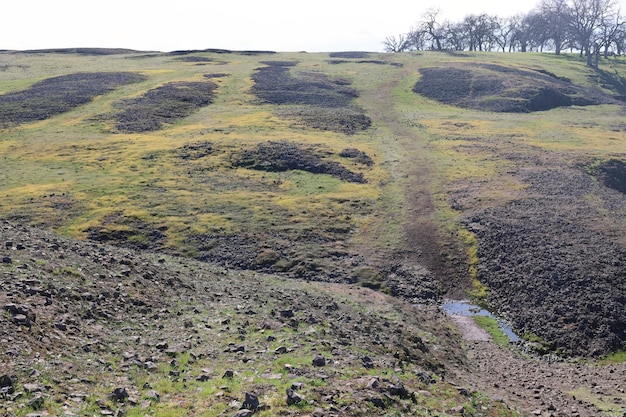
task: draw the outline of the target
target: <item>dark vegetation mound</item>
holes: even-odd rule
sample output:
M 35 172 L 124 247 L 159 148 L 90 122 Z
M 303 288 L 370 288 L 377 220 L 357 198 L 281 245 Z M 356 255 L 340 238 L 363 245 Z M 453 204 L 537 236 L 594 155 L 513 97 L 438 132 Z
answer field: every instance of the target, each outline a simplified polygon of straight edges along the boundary
M 259 69 L 252 77 L 255 83 L 252 89 L 253 93 L 266 103 L 277 104 L 304 104 L 316 106 L 336 108 L 348 106 L 353 98 L 357 97 L 358 93 L 354 89 L 347 87 L 345 80 L 332 81 L 322 73 L 312 73 L 302 74 L 298 77 L 294 77 L 290 72 L 289 68 L 295 66 L 294 62 L 277 61 L 265 63 L 270 65 Z
M 235 54 L 252 56 L 261 55 L 269 55 L 276 54 L 276 51 L 251 50 L 234 51 L 232 50 L 222 49 L 210 48 L 209 49 L 197 50 L 179 50 L 168 52 L 167 55 L 187 55 L 197 53 L 204 53 L 227 54 Z
M 53 53 L 60 54 L 70 54 L 93 55 L 111 55 L 134 54 L 140 52 L 135 50 L 120 48 L 58 48 L 54 49 L 49 49 L 31 50 L 19 51 L 19 53 L 34 54 L 49 54 Z
M 582 172 L 561 167 L 557 169 L 534 169 L 522 174 L 525 182 L 530 185 L 527 198 L 521 198 L 504 206 L 487 209 L 472 216 L 468 221 L 468 227 L 479 239 L 478 253 L 480 260 L 477 277 L 490 288 L 490 298 L 495 307 L 509 317 L 521 334 L 538 335 L 550 349 L 576 355 L 600 355 L 626 348 L 626 316 L 623 311 L 626 294 L 624 275 L 626 268 L 626 250 L 615 238 L 615 224 L 599 221 L 596 209 L 584 198 L 590 194 L 604 200 L 602 205 L 616 217 L 626 205 L 626 196 L 609 192 Z
M 196 56 L 182 56 L 175 59 L 175 60 L 183 62 L 201 63 L 210 62 L 214 61 L 214 59 L 206 57 Z
M 262 143 L 252 149 L 244 150 L 234 164 L 236 166 L 271 172 L 280 172 L 290 170 L 300 170 L 316 174 L 327 174 L 345 181 L 357 183 L 366 183 L 362 173 L 355 173 L 347 169 L 337 162 L 324 160 L 323 156 L 312 148 L 308 148 L 302 145 L 286 141 L 269 141 L 271 142 Z
M 352 100 L 358 96 L 358 92 L 349 86 L 350 82 L 344 79 L 337 79 L 333 80 L 323 74 L 316 72 L 299 73 L 296 77 L 289 70 L 298 63 L 291 61 L 265 61 L 266 67 L 259 68 L 252 78 L 255 83 L 252 89 L 253 93 L 264 102 L 279 105 L 299 105 L 300 107 L 280 111 L 281 116 L 299 121 L 306 126 L 317 129 L 334 131 L 347 134 L 353 134 L 359 131 L 367 129 L 371 124 L 371 120 L 361 110 L 352 104 Z
M 158 249 L 165 240 L 166 236 L 163 230 L 156 229 L 153 225 L 132 216 L 125 216 L 121 211 L 108 216 L 102 221 L 100 225 L 91 227 L 87 230 L 89 239 L 93 241 L 104 243 L 118 244 L 123 241 L 122 246 L 135 249 Z
M 399 67 L 403 67 L 403 63 L 396 62 L 377 60 L 359 60 L 353 61 L 341 59 L 333 59 L 328 61 L 328 63 L 333 65 L 349 63 L 367 64 L 384 65 L 389 65 Z
M 182 146 L 179 151 L 181 159 L 190 160 L 194 160 L 199 159 L 212 154 L 215 152 L 214 146 L 212 142 L 208 141 L 202 141 L 200 142 L 190 143 Z
M 616 159 L 611 159 L 595 166 L 590 170 L 592 174 L 596 176 L 608 187 L 616 190 L 622 193 L 626 194 L 626 164 L 624 161 Z
M 333 52 L 328 55 L 332 58 L 357 59 L 364 59 L 369 57 L 370 53 L 362 51 L 344 51 L 342 52 Z
M 346 158 L 353 159 L 355 162 L 363 164 L 367 166 L 374 166 L 374 161 L 366 153 L 355 148 L 346 148 L 339 153 L 339 156 Z
M 291 106 L 280 110 L 276 113 L 281 117 L 295 121 L 296 125 L 301 124 L 308 127 L 320 130 L 326 130 L 345 134 L 352 135 L 369 128 L 371 124 L 371 119 L 360 109 L 353 107 L 340 107 L 336 108 L 307 106 Z
M 610 102 L 610 98 L 596 91 L 573 84 L 568 80 L 542 70 L 534 71 L 491 64 L 457 67 L 453 66 L 447 67 L 424 68 L 420 70 L 421 78 L 413 87 L 414 92 L 446 104 L 481 110 L 499 112 L 526 112 L 543 111 L 558 107 L 576 105 L 581 106 L 602 104 Z
M 119 131 L 131 133 L 158 130 L 166 123 L 172 123 L 191 114 L 195 110 L 211 103 L 217 84 L 210 82 L 171 82 L 147 92 L 142 96 L 134 99 L 124 100 L 116 105 L 123 110 L 115 115 L 117 122 L 116 127 Z
M 122 85 L 144 81 L 145 77 L 138 74 L 127 72 L 97 72 L 93 73 L 78 73 L 45 79 L 34 84 L 26 90 L 0 95 L 0 125 L 18 124 L 41 120 L 66 112 L 90 101 L 96 96 L 104 94 Z

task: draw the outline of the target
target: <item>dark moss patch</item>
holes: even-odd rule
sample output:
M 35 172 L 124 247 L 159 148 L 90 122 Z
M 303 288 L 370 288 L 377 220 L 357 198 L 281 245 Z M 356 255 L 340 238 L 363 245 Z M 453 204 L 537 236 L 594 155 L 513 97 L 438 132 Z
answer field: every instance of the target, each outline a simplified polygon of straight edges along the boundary
M 237 157 L 233 163 L 234 166 L 243 167 L 251 169 L 273 172 L 280 172 L 290 170 L 299 170 L 317 174 L 327 174 L 345 181 L 359 183 L 366 183 L 362 173 L 355 173 L 347 169 L 337 162 L 325 160 L 321 154 L 312 148 L 308 148 L 302 145 L 286 141 L 271 141 L 260 144 L 253 148 L 245 150 Z
M 328 63 L 333 65 L 349 63 L 366 64 L 385 65 L 389 65 L 399 67 L 403 67 L 403 63 L 396 62 L 377 60 L 359 60 L 355 61 L 338 59 L 333 59 L 328 61 Z
M 359 150 L 355 148 L 346 148 L 339 153 L 340 157 L 353 159 L 356 162 L 363 164 L 367 166 L 373 166 L 374 164 L 373 160 L 364 152 Z
M 370 53 L 362 51 L 345 51 L 341 52 L 333 52 L 329 54 L 330 57 L 335 58 L 356 59 L 364 59 L 369 57 Z
M 99 226 L 94 226 L 87 229 L 88 237 L 91 240 L 103 243 L 113 244 L 134 249 L 151 249 L 158 248 L 166 239 L 165 228 L 156 226 L 133 216 L 126 216 L 121 211 L 110 215 L 104 218 Z
M 298 63 L 291 61 L 266 61 L 266 67 L 259 68 L 252 78 L 255 82 L 252 91 L 262 102 L 279 105 L 294 105 L 301 106 L 280 110 L 279 114 L 284 117 L 297 120 L 306 126 L 322 130 L 328 130 L 348 134 L 367 129 L 372 121 L 357 107 L 352 102 L 354 98 L 358 97 L 358 92 L 350 86 L 350 82 L 345 79 L 332 79 L 324 74 L 317 72 L 303 72 L 294 77 L 290 69 Z
M 266 63 L 271 65 L 258 69 L 252 78 L 256 82 L 251 91 L 264 102 L 274 104 L 304 104 L 323 107 L 344 107 L 349 105 L 351 100 L 358 96 L 356 90 L 345 86 L 345 80 L 334 81 L 320 73 L 312 73 L 302 74 L 298 77 L 292 76 L 288 68 L 296 65 L 292 62 L 275 61 Z
M 141 75 L 129 72 L 96 72 L 94 73 L 78 73 L 45 79 L 34 84 L 26 90 L 0 95 L 0 125 L 6 125 L 26 123 L 46 119 L 71 110 L 90 101 L 96 96 L 104 94 L 122 85 L 144 81 L 145 77 Z
M 42 53 L 51 54 L 69 54 L 92 55 L 114 55 L 131 54 L 140 53 L 141 51 L 119 48 L 58 48 L 54 49 L 47 49 L 29 50 L 19 51 L 19 53 L 32 54 L 44 54 Z
M 194 160 L 199 159 L 212 154 L 215 152 L 214 146 L 212 142 L 208 141 L 203 141 L 199 142 L 186 144 L 179 150 L 180 157 L 185 160 Z
M 204 77 L 209 79 L 214 78 L 222 78 L 230 76 L 230 74 L 226 73 L 212 73 L 210 74 L 204 74 Z
M 457 67 L 453 66 L 420 69 L 421 77 L 412 90 L 417 93 L 446 104 L 467 108 L 498 112 L 525 112 L 544 111 L 559 107 L 578 105 L 595 105 L 612 102 L 611 98 L 594 90 L 575 85 L 568 80 L 546 71 L 538 70 L 528 70 L 492 64 Z
M 344 107 L 334 108 L 307 106 L 296 106 L 278 110 L 277 114 L 281 117 L 289 119 L 308 127 L 320 130 L 326 130 L 351 135 L 367 129 L 371 124 L 371 119 L 363 113 L 361 109 L 352 107 Z
M 121 111 L 115 115 L 117 122 L 116 127 L 119 131 L 131 133 L 157 130 L 162 128 L 163 124 L 175 122 L 189 115 L 196 110 L 211 103 L 213 99 L 214 91 L 218 85 L 208 82 L 172 82 L 149 91 L 142 96 L 134 99 L 126 100 L 116 103 Z
M 175 59 L 177 61 L 185 62 L 198 63 L 203 63 L 210 62 L 214 61 L 214 59 L 206 57 L 196 56 L 191 55 L 187 56 L 182 56 Z
M 616 159 L 610 159 L 591 168 L 591 173 L 599 178 L 605 186 L 616 190 L 622 193 L 626 194 L 626 162 Z

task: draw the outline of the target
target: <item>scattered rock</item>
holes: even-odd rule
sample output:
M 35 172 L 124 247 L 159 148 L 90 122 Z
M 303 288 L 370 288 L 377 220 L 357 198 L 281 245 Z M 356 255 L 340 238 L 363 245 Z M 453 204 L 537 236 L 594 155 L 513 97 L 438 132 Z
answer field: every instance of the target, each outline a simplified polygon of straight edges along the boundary
M 12 375 L 5 374 L 5 375 L 0 376 L 0 388 L 10 387 L 14 387 L 17 381 L 17 380 L 16 376 Z
M 316 355 L 315 355 L 312 361 L 313 366 L 322 367 L 326 366 L 326 358 L 323 356 L 318 354 Z
M 280 316 L 284 318 L 290 318 L 294 317 L 294 313 L 292 309 L 287 309 L 285 310 L 281 310 L 280 312 Z
M 291 384 L 291 389 L 295 391 L 302 390 L 304 388 L 304 384 L 301 382 L 295 382 Z
M 304 397 L 297 393 L 292 389 L 288 389 L 286 390 L 287 398 L 287 405 L 292 405 L 300 403 L 302 401 L 304 401 Z
M 40 392 L 42 391 L 42 387 L 37 384 L 28 383 L 24 383 L 23 386 L 24 390 L 28 393 Z
M 373 369 L 375 365 L 373 361 L 369 356 L 366 356 L 361 359 L 363 366 L 367 369 Z
M 252 417 L 254 413 L 254 411 L 246 409 L 242 409 L 233 414 L 233 417 Z
M 116 388 L 115 388 L 111 395 L 111 397 L 113 400 L 122 402 L 128 399 L 129 395 L 125 387 L 118 387 Z
M 39 410 L 43 408 L 45 402 L 43 397 L 41 396 L 36 396 L 27 402 L 28 406 L 35 410 Z
M 388 390 L 389 394 L 393 396 L 397 396 L 403 399 L 407 399 L 410 397 L 410 393 L 403 383 L 399 382 L 394 385 L 391 385 Z
M 257 396 L 248 392 L 246 392 L 244 401 L 242 405 L 242 409 L 246 409 L 250 410 L 255 411 L 258 409 L 259 405 L 259 400 Z
M 152 389 L 148 390 L 145 395 L 147 399 L 148 399 L 154 402 L 158 402 L 160 399 L 160 394 L 156 391 Z

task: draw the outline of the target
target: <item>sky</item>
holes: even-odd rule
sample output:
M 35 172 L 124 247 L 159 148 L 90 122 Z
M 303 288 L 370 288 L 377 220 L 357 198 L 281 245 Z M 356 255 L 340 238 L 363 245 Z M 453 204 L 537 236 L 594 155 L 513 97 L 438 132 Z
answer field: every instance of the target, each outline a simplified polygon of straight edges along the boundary
M 529 12 L 539 0 L 378 0 L 310 0 L 303 2 L 295 0 L 93 0 L 6 0 L 0 12 L 0 49 L 14 50 L 83 47 L 125 48 L 149 51 L 163 51 L 217 48 L 235 50 L 255 50 L 325 52 L 342 51 L 383 51 L 383 42 L 387 36 L 395 36 L 409 31 L 429 8 L 439 8 L 442 18 L 457 22 L 469 14 L 489 13 L 503 17 Z M 618 0 L 625 12 L 626 0 Z

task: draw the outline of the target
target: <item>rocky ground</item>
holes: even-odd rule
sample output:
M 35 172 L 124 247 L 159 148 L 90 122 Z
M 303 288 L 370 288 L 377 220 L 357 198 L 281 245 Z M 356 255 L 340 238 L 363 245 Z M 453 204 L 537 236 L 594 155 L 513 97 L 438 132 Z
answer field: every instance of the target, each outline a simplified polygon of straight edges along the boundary
M 626 364 L 599 365 L 575 361 L 563 361 L 554 356 L 528 356 L 523 345 L 515 347 L 500 347 L 493 343 L 483 330 L 479 328 L 466 317 L 462 317 L 463 321 L 461 325 L 467 345 L 468 356 L 471 367 L 470 379 L 473 386 L 485 392 L 490 392 L 494 398 L 501 397 L 531 416 L 575 417 L 620 416 L 626 415 Z
M 517 348 L 497 346 L 471 322 L 464 323 L 465 342 L 461 342 L 453 324 L 437 306 L 417 307 L 360 286 L 310 283 L 247 272 L 230 271 L 202 263 L 65 239 L 48 233 L 3 222 L 0 306 L 4 309 L 0 322 L 0 416 L 159 415 L 175 409 L 178 415 L 247 415 L 240 408 L 252 407 L 257 415 L 292 415 L 341 416 L 372 414 L 494 416 L 511 415 L 508 404 L 526 416 L 600 416 L 600 407 L 619 417 L 626 411 L 626 365 L 601 366 L 574 361 L 550 361 L 532 356 Z
M 0 328 L 0 416 L 165 415 L 175 410 L 176 415 L 244 415 L 246 407 L 260 415 L 307 415 L 326 416 L 398 413 L 417 415 L 442 415 L 457 414 L 481 416 L 510 415 L 507 405 L 459 384 L 467 370 L 467 362 L 455 330 L 438 307 L 417 307 L 360 286 L 309 283 L 248 272 L 232 271 L 202 263 L 116 248 L 97 243 L 72 241 L 53 234 L 5 222 L 0 225 L 2 239 L 0 271 L 2 280 Z
M 466 223 L 469 229 L 476 234 L 479 242 L 479 279 L 487 285 L 491 292 L 490 300 L 497 309 L 512 320 L 515 328 L 522 334 L 534 334 L 548 342 L 552 350 L 575 355 L 599 355 L 624 348 L 626 321 L 624 310 L 626 291 L 625 281 L 626 253 L 623 237 L 625 195 L 588 175 L 582 168 L 568 165 L 550 156 L 538 159 L 536 164 L 525 161 L 523 167 L 511 172 L 527 186 L 514 200 L 502 206 L 468 212 Z

